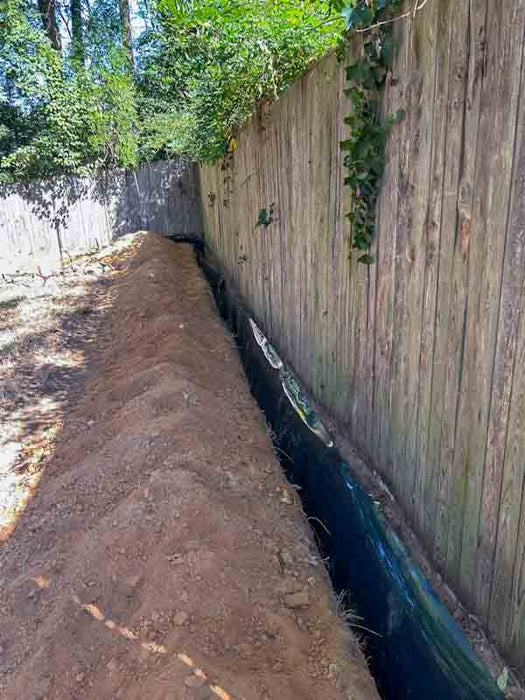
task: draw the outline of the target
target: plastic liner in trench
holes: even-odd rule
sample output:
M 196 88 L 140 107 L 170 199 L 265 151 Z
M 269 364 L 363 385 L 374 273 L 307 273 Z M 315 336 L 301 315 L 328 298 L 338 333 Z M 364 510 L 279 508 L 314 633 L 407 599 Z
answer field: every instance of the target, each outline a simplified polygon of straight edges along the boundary
M 340 595 L 348 593 L 350 608 L 359 615 L 359 630 L 364 636 L 371 669 L 382 697 L 398 700 L 405 698 L 491 700 L 503 700 L 503 695 L 485 667 L 480 663 L 465 637 L 418 568 L 411 561 L 404 546 L 383 517 L 378 507 L 353 476 L 349 465 L 342 460 L 320 420 L 311 409 L 296 380 L 250 316 L 233 290 L 227 289 L 223 277 L 199 254 L 201 264 L 211 286 L 220 312 L 235 336 L 251 389 L 273 430 L 276 445 L 289 480 L 299 487 L 304 509 L 315 531 L 335 589 Z

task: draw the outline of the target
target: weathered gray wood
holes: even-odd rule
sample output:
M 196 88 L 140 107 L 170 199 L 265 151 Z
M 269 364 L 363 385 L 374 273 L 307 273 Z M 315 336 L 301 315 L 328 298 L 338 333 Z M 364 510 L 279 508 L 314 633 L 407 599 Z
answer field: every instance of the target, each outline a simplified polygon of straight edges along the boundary
M 472 46 L 470 21 L 483 30 L 486 2 L 480 0 L 474 13 L 466 3 L 452 13 L 450 24 L 451 35 L 447 113 L 447 149 L 445 161 L 441 230 L 440 268 L 437 305 L 434 383 L 435 396 L 441 403 L 439 422 L 434 422 L 436 451 L 432 460 L 437 467 L 434 553 L 438 562 L 457 584 L 457 554 L 459 550 L 461 511 L 464 491 L 462 477 L 463 470 L 452 468 L 458 431 L 457 415 L 459 394 L 463 370 L 469 251 L 465 244 L 471 225 L 472 192 L 476 159 L 477 128 L 479 109 L 480 79 L 470 69 L 479 70 L 479 61 L 483 59 L 483 44 L 479 37 Z M 449 533 L 456 524 L 454 535 Z M 474 58 L 471 62 L 469 52 Z
M 472 582 L 476 572 L 477 545 L 479 538 L 480 517 L 487 435 L 502 276 L 505 234 L 509 202 L 519 88 L 519 67 L 516 76 L 515 67 L 520 65 L 524 15 L 521 0 L 512 0 L 505 3 L 488 3 L 485 55 L 485 71 L 480 101 L 480 118 L 478 143 L 481 147 L 474 187 L 473 225 L 471 229 L 470 240 L 467 328 L 464 367 L 459 406 L 458 424 L 470 426 L 468 430 L 459 430 L 454 463 L 456 468 L 465 464 L 464 487 L 465 500 L 461 507 L 461 529 L 459 533 L 459 586 L 465 600 L 473 604 Z
M 410 203 L 407 241 L 405 252 L 407 281 L 405 323 L 412 331 L 404 338 L 404 354 L 406 358 L 404 389 L 406 395 L 404 420 L 406 437 L 404 465 L 399 465 L 403 472 L 401 498 L 412 519 L 416 522 L 418 505 L 422 495 L 419 477 L 426 467 L 420 463 L 418 439 L 419 395 L 421 376 L 421 350 L 426 254 L 425 218 L 429 192 L 429 178 L 432 144 L 432 126 L 434 110 L 435 61 L 436 34 L 435 7 L 430 12 L 417 14 L 411 24 L 411 34 L 407 46 L 411 62 L 407 69 L 409 77 L 409 91 L 407 109 L 409 132 L 408 140 L 411 145 L 408 199 Z
M 488 426 L 482 490 L 480 497 L 480 523 L 471 523 L 469 518 L 465 519 L 463 539 L 462 566 L 468 565 L 469 572 L 476 566 L 476 606 L 483 618 L 488 619 L 493 576 L 501 576 L 501 569 L 495 570 L 494 561 L 502 482 L 510 399 L 512 384 L 520 306 L 516 301 L 520 296 L 523 278 L 522 246 L 519 214 L 523 195 L 517 188 L 522 181 L 523 157 L 520 147 L 524 136 L 524 121 L 523 105 L 518 111 L 518 91 L 523 89 L 522 65 L 523 57 L 523 31 L 525 5 L 516 1 L 505 6 L 505 14 L 499 18 L 499 46 L 489 50 L 488 58 L 497 62 L 500 79 L 495 89 L 494 102 L 496 106 L 492 127 L 498 138 L 493 141 L 493 162 L 497 163 L 498 180 L 489 180 L 490 191 L 487 217 L 489 237 L 499 236 L 507 220 L 504 263 L 494 361 L 491 402 L 488 408 Z M 505 589 L 510 592 L 506 582 L 501 581 L 496 584 L 500 590 L 495 594 L 497 599 Z M 497 618 L 496 626 L 509 624 L 504 615 Z M 509 208 L 509 195 L 513 180 L 515 184 Z M 490 258 L 494 257 L 494 250 L 489 250 Z M 470 543 L 466 541 L 467 532 L 470 536 Z M 513 154 L 515 142 L 518 150 Z M 490 36 L 497 33 L 489 30 Z M 479 529 L 479 538 L 474 540 Z
M 413 25 L 411 20 L 399 24 L 399 58 L 396 77 L 400 84 L 401 106 L 405 111 L 405 116 L 398 128 L 400 145 L 398 171 L 394 175 L 395 185 L 398 189 L 398 209 L 394 214 L 396 222 L 395 237 L 395 254 L 396 258 L 393 300 L 394 304 L 392 350 L 391 403 L 391 429 L 392 481 L 395 491 L 402 500 L 406 499 L 406 441 L 409 428 L 405 423 L 408 397 L 407 392 L 407 350 L 408 338 L 406 320 L 408 304 L 407 292 L 408 270 L 410 263 L 410 242 L 412 201 L 411 160 L 414 146 L 411 136 L 411 129 L 415 116 L 411 108 L 411 77 Z
M 391 130 L 378 210 L 378 232 L 372 248 L 377 260 L 370 270 L 349 258 L 349 230 L 344 215 L 351 208 L 348 188 L 342 187 L 343 169 L 338 143 L 346 135 L 343 118 L 352 108 L 343 94 L 344 71 L 332 55 L 316 66 L 274 104 L 264 106 L 241 132 L 231 171 L 235 187 L 224 206 L 227 185 L 219 166 L 201 169 L 201 190 L 217 194 L 213 208 L 204 200 L 206 239 L 286 360 L 294 367 L 313 396 L 325 406 L 393 489 L 446 578 L 488 625 L 497 644 L 525 672 L 525 418 L 524 233 L 524 109 L 522 64 L 525 0 L 433 1 L 409 21 L 395 23 L 394 33 L 401 46 L 381 102 L 384 116 L 407 106 L 407 118 Z M 275 200 L 278 220 L 265 230 L 253 230 L 260 208 L 267 208 Z
M 36 262 L 55 263 L 60 257 L 60 249 L 71 254 L 108 243 L 111 239 L 123 234 L 147 228 L 162 234 L 200 235 L 202 231 L 202 217 L 196 168 L 183 162 L 170 161 L 143 165 L 135 171 L 115 170 L 101 173 L 95 178 L 81 178 L 77 177 L 55 178 L 38 182 L 0 185 L 0 256 L 3 268 L 13 264 L 12 260 L 32 258 Z
M 438 287 L 440 252 L 441 225 L 447 126 L 448 77 L 450 48 L 450 6 L 443 3 L 434 3 L 433 9 L 435 22 L 434 93 L 428 97 L 429 111 L 432 110 L 432 126 L 428 190 L 426 204 L 423 198 L 421 206 L 426 206 L 425 220 L 426 250 L 421 347 L 418 429 L 418 443 L 419 463 L 416 475 L 415 520 L 419 533 L 431 552 L 434 540 L 434 518 L 428 516 L 435 512 L 435 488 L 438 465 L 430 456 L 435 449 L 436 431 L 431 432 L 432 420 L 441 426 L 441 413 L 438 409 L 442 402 L 432 400 L 441 388 L 434 385 L 437 291 Z
M 395 128 L 389 138 L 386 151 L 386 164 L 382 180 L 382 190 L 378 205 L 378 229 L 376 249 L 377 257 L 376 332 L 376 378 L 375 399 L 376 413 L 375 426 L 372 432 L 372 445 L 375 449 L 377 467 L 388 483 L 392 483 L 392 464 L 391 443 L 392 421 L 392 364 L 394 313 L 395 268 L 397 260 L 395 242 L 397 219 L 392 213 L 397 212 L 399 191 L 396 182 L 396 176 L 399 166 L 401 131 Z M 393 80 L 388 80 L 383 96 L 382 113 L 385 118 L 389 113 L 398 111 L 401 107 L 401 86 L 397 80 L 398 66 L 396 61 L 393 73 Z
M 517 122 L 516 146 L 511 179 L 512 187 L 509 211 L 494 372 L 494 377 L 487 443 L 483 500 L 478 560 L 478 604 L 485 615 L 488 607 L 489 628 L 495 637 L 504 641 L 505 649 L 514 663 L 519 664 L 522 658 L 525 641 L 525 618 L 523 604 L 523 571 L 525 532 L 523 490 L 525 467 L 523 456 L 525 448 L 525 328 L 522 315 L 525 302 L 524 289 L 525 245 L 524 235 L 525 205 L 525 105 L 524 99 L 525 77 L 523 47 L 520 61 L 516 62 L 513 73 L 521 88 Z

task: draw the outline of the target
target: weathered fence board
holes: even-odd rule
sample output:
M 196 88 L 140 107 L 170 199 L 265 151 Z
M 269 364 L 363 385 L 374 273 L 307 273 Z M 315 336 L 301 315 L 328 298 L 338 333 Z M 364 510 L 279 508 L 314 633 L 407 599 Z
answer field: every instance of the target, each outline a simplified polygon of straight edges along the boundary
M 194 167 L 182 162 L 167 161 L 144 165 L 133 171 L 115 170 L 102 172 L 95 178 L 66 177 L 28 183 L 0 185 L 0 257 L 6 270 L 16 259 L 32 257 L 35 261 L 57 262 L 61 253 L 73 253 L 102 245 L 123 234 L 145 229 L 164 234 L 199 235 L 202 230 L 202 220 L 198 178 Z
M 338 144 L 344 136 L 343 116 L 352 109 L 342 91 L 345 71 L 332 55 L 315 67 L 274 104 L 265 104 L 241 132 L 231 166 L 201 168 L 206 240 L 279 348 L 317 399 L 326 406 L 391 486 L 442 572 L 473 611 L 480 615 L 495 640 L 516 666 L 525 672 L 525 417 L 524 242 L 525 135 L 523 49 L 525 1 L 470 0 L 458 3 L 434 0 L 413 18 L 394 25 L 399 47 L 391 81 L 387 81 L 382 100 L 385 115 L 406 107 L 406 118 L 392 130 L 378 211 L 373 267 L 366 267 L 349 258 L 348 190 L 342 187 L 342 159 Z M 266 228 L 255 226 L 260 210 L 275 202 L 276 220 Z

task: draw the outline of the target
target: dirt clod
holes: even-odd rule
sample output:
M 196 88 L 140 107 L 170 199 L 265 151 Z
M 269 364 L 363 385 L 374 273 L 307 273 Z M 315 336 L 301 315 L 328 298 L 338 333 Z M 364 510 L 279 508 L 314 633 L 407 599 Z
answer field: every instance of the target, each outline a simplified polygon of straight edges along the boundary
M 173 616 L 173 624 L 176 626 L 181 626 L 185 624 L 188 620 L 189 618 L 189 614 L 184 611 L 180 611 Z
M 205 684 L 205 679 L 198 676 L 193 675 L 185 677 L 184 682 L 185 686 L 193 688 L 199 688 Z
M 309 604 L 309 598 L 307 590 L 303 590 L 297 592 L 286 595 L 284 599 L 286 606 L 293 609 L 298 608 L 307 607 Z

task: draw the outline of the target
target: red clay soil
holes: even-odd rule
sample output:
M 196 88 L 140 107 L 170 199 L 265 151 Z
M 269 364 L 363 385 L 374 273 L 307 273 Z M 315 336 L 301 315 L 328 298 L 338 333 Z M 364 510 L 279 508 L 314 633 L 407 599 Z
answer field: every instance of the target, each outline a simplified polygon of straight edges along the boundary
M 221 323 L 190 248 L 140 233 L 135 240 L 135 251 L 110 289 L 112 308 L 106 317 L 81 398 L 67 420 L 38 491 L 10 539 L 0 550 L 0 696 L 5 700 L 44 700 L 72 698 L 178 699 L 183 698 L 366 700 L 378 697 L 359 645 L 336 613 L 336 602 L 295 492 L 287 484 L 274 453 L 266 424 L 251 396 L 232 341 Z

